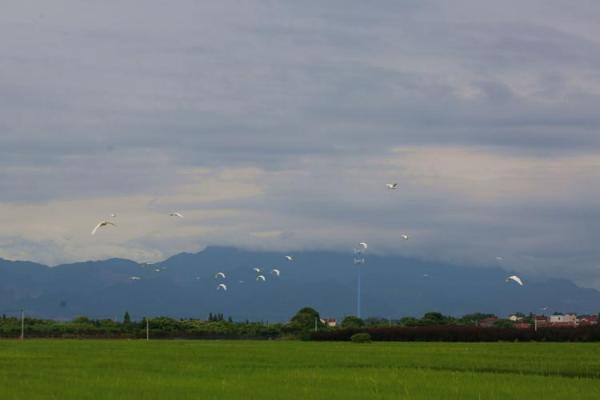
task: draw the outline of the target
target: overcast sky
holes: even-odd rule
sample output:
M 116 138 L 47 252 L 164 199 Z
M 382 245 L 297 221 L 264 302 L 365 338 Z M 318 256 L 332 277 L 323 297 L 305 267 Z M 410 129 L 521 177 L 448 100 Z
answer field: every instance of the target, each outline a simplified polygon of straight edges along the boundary
M 0 257 L 56 263 L 113 257 L 155 262 L 182 251 L 196 252 L 208 245 L 229 245 L 276 250 L 327 249 L 350 251 L 358 241 L 368 241 L 373 252 L 485 266 L 497 265 L 496 257 L 502 255 L 504 267 L 531 276 L 569 277 L 581 284 L 600 288 L 600 111 L 600 3 L 596 1 L 325 1 L 208 1 L 108 0 L 103 2 L 7 0 L 0 14 Z M 118 227 L 90 236 L 94 224 L 116 212 Z M 399 182 L 396 192 L 384 189 L 387 182 Z M 181 220 L 167 216 L 174 209 L 186 216 Z M 409 241 L 401 241 L 402 232 L 412 235 Z

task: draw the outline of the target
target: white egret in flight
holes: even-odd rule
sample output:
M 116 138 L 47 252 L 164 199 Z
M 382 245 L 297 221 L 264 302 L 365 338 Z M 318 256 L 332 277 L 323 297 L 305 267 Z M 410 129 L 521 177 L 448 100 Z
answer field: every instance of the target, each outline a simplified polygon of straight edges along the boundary
M 391 190 L 396 190 L 398 187 L 398 183 L 388 183 L 387 182 L 386 187 Z
M 218 272 L 215 276 L 215 278 L 220 278 L 225 279 L 226 277 L 226 275 L 222 272 Z
M 274 274 L 278 277 L 280 276 L 280 270 L 278 269 L 273 269 L 272 272 Z
M 365 251 L 368 247 L 368 244 L 366 242 L 362 242 L 358 244 L 361 245 Z
M 517 283 L 521 286 L 525 285 L 524 284 L 522 280 L 517 276 L 515 275 L 511 275 L 513 276 L 509 276 L 506 280 L 506 282 L 513 281 Z
M 287 255 L 284 257 L 289 261 L 291 262 L 295 260 L 294 259 L 293 256 Z
M 266 279 L 264 275 L 258 275 L 256 278 L 257 281 L 266 281 Z
M 94 235 L 95 235 L 97 231 L 101 228 L 110 225 L 115 226 L 117 225 L 109 221 L 100 221 L 102 222 L 98 223 L 92 231 L 91 234 Z
M 408 240 L 409 239 L 409 235 L 405 234 L 401 234 L 401 238 L 405 240 Z
M 257 267 L 254 267 L 253 269 L 256 273 L 260 273 L 261 271 L 261 269 Z
M 227 291 L 227 286 L 224 284 L 220 284 L 217 286 L 217 290 L 221 290 L 221 289 L 225 291 Z
M 169 214 L 169 216 L 174 217 L 183 218 L 183 215 L 179 212 L 173 212 Z
M 141 277 L 136 276 L 132 276 L 128 279 L 133 280 L 141 280 Z
M 496 256 L 496 260 L 499 261 L 503 261 L 504 259 L 504 258 L 500 256 Z

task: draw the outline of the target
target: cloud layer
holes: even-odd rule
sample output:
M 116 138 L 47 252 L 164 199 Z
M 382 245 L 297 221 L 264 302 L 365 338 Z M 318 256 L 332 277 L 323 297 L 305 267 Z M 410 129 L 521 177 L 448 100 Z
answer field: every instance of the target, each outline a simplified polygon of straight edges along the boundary
M 368 240 L 373 251 L 490 266 L 500 254 L 509 268 L 536 275 L 569 276 L 586 285 L 600 287 L 596 272 L 600 251 L 596 250 L 600 154 L 599 115 L 600 83 L 600 6 L 586 0 L 569 5 L 556 1 L 503 2 L 493 5 L 467 1 L 383 1 L 374 5 L 358 1 L 302 2 L 216 2 L 110 1 L 94 4 L 60 0 L 51 3 L 33 1 L 8 1 L 0 18 L 0 257 L 29 259 L 50 263 L 118 256 L 153 262 L 180 251 L 195 251 L 209 244 L 229 244 L 253 248 L 286 249 L 318 248 L 349 249 L 356 241 Z M 88 233 L 97 221 L 117 212 L 119 227 L 93 238 Z M 174 220 L 166 215 L 176 209 L 186 214 L 184 220 Z M 397 192 L 385 191 L 385 182 L 400 182 Z M 414 238 L 406 243 L 397 238 L 406 231 Z

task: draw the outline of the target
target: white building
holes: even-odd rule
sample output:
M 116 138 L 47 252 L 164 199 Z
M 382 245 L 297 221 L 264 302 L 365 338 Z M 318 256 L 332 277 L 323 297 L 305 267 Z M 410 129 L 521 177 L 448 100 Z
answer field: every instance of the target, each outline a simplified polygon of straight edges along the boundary
M 572 324 L 576 324 L 577 322 L 577 316 L 574 314 L 558 314 L 556 315 L 551 315 L 550 318 L 550 324 L 566 324 L 564 323 Z
M 325 318 L 320 320 L 321 322 L 322 323 L 329 327 L 335 327 L 337 326 L 337 322 L 336 319 L 332 318 Z

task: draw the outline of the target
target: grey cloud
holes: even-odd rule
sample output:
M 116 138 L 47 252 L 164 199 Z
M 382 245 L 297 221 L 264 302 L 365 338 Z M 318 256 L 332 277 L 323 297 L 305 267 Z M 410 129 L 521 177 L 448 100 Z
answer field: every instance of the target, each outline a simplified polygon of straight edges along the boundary
M 599 183 L 593 171 L 583 180 L 580 169 L 549 184 L 571 185 L 572 199 L 549 193 L 547 198 L 513 199 L 505 195 L 485 201 L 472 194 L 456 195 L 456 182 L 427 181 L 423 174 L 376 162 L 396 157 L 391 150 L 408 146 L 426 149 L 444 147 L 479 148 L 500 158 L 554 159 L 573 164 L 573 157 L 597 157 L 600 150 L 597 71 L 600 63 L 596 7 L 589 3 L 565 13 L 562 3 L 512 2 L 483 6 L 472 2 L 396 1 L 269 2 L 146 2 L 130 1 L 87 4 L 69 1 L 20 3 L 10 1 L 0 17 L 0 204 L 33 204 L 139 196 L 160 198 L 145 209 L 152 214 L 177 205 L 216 216 L 203 216 L 208 231 L 126 238 L 138 254 L 168 254 L 184 241 L 186 250 L 208 243 L 259 246 L 261 241 L 247 232 L 280 231 L 286 234 L 266 240 L 274 246 L 340 246 L 365 232 L 381 243 L 381 251 L 399 251 L 391 237 L 401 224 L 427 237 L 407 249 L 420 257 L 433 255 L 477 263 L 499 247 L 539 273 L 562 274 L 560 265 L 577 262 L 579 279 L 589 278 L 596 252 L 588 237 L 595 237 L 597 208 L 584 200 L 597 194 L 586 188 Z M 182 186 L 222 179 L 222 171 L 256 167 L 260 195 L 210 199 L 178 193 Z M 4 247 L 22 248 L 24 254 L 52 253 L 55 260 L 68 251 L 41 238 L 36 251 L 36 233 L 23 232 L 23 243 L 5 242 Z M 407 184 L 398 200 L 378 192 L 383 181 L 398 179 Z M 207 169 L 193 179 L 184 171 L 201 167 Z M 78 257 L 76 245 L 64 257 Z M 217 214 L 224 209 L 236 211 L 232 216 Z M 565 239 L 560 233 L 561 225 L 569 233 Z

